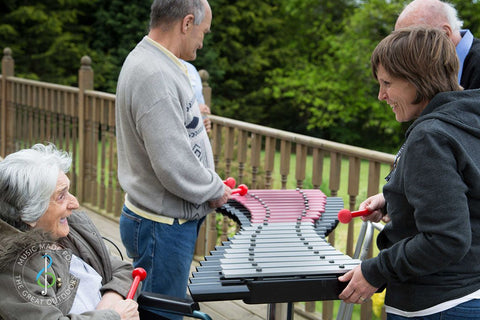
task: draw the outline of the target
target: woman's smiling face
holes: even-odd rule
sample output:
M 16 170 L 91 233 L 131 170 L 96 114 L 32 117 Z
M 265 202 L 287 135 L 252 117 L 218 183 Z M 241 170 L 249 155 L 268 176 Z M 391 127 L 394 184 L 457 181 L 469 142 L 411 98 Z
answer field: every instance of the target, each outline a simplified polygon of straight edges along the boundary
M 69 227 L 67 217 L 71 215 L 73 210 L 77 209 L 79 206 L 78 200 L 73 195 L 69 193 L 70 181 L 63 171 L 60 171 L 58 177 L 55 191 L 51 197 L 49 206 L 47 210 L 40 219 L 36 222 L 35 227 L 40 228 L 52 234 L 55 238 L 59 238 L 67 236 L 69 232 Z
M 416 100 L 417 92 L 413 84 L 403 79 L 393 77 L 389 74 L 387 72 L 381 64 L 379 64 L 377 72 L 377 79 L 380 85 L 378 99 L 386 101 L 391 107 L 395 114 L 397 122 L 406 122 L 418 118 L 428 102 L 421 102 L 417 104 L 412 103 Z

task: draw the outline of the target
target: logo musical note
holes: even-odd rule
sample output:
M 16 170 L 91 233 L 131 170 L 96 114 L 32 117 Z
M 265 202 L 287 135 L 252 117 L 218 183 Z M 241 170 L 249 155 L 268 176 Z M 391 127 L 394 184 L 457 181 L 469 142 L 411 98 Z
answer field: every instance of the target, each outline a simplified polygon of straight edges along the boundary
M 44 259 L 45 265 L 37 274 L 36 280 L 38 285 L 44 288 L 44 290 L 42 290 L 42 295 L 47 295 L 47 289 L 51 287 L 55 284 L 56 280 L 56 279 L 55 275 L 51 272 L 47 272 L 48 268 L 52 267 L 53 259 L 47 254 L 46 254 L 42 256 Z M 52 282 L 49 284 L 47 281 L 47 276 L 48 275 L 52 278 Z M 43 275 L 44 283 L 40 282 L 42 281 L 42 273 Z M 48 261 L 48 266 L 47 263 L 47 259 Z

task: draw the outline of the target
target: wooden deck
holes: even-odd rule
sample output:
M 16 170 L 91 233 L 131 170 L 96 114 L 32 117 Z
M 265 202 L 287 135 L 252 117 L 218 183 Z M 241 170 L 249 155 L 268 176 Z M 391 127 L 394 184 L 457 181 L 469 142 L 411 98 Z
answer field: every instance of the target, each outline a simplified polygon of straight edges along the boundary
M 267 305 L 254 305 L 246 304 L 241 301 L 234 300 L 236 301 L 224 301 L 200 303 L 200 310 L 210 315 L 213 320 L 261 320 L 267 318 Z M 80 209 L 87 212 L 103 236 L 111 240 L 117 244 L 122 252 L 125 258 L 126 254 L 120 238 L 118 223 L 113 220 L 107 218 L 83 208 Z M 295 320 L 305 320 L 309 319 L 302 316 L 296 313 L 294 317 Z M 198 262 L 192 262 L 192 271 L 198 263 Z M 184 318 L 188 320 L 192 318 Z

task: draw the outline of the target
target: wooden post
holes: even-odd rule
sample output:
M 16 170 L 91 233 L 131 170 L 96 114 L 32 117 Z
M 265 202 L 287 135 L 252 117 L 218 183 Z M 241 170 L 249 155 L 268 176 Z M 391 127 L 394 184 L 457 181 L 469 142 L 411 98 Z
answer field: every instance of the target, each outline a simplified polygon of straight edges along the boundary
M 260 163 L 261 152 L 262 142 L 262 136 L 263 135 L 255 133 L 251 135 L 251 159 L 252 177 L 250 189 L 256 189 L 257 187 L 257 175 L 259 171 Z
M 296 183 L 297 188 L 301 188 L 303 187 L 303 183 L 305 179 L 306 173 L 307 148 L 307 146 L 297 143 L 296 148 L 296 171 L 295 175 L 297 183 Z
M 234 150 L 235 142 L 234 144 L 235 134 L 235 128 L 233 127 L 226 127 L 225 138 L 225 143 L 223 144 L 224 150 L 225 172 L 225 178 L 229 177 L 231 173 L 231 165 L 234 154 Z
M 349 159 L 349 167 L 348 184 L 349 204 L 348 208 L 353 212 L 356 208 L 356 199 L 359 193 L 360 176 L 361 160 L 360 158 L 351 156 Z M 353 257 L 354 237 L 354 219 L 348 224 L 347 239 L 346 254 Z
M 276 139 L 273 137 L 266 137 L 265 150 L 265 188 L 267 189 L 271 189 L 272 185 L 272 173 L 274 168 L 274 164 L 276 147 Z
M 321 186 L 323 181 L 323 173 L 324 159 L 324 155 L 322 150 L 318 148 L 314 148 L 313 150 L 312 159 L 313 159 L 312 180 L 313 187 L 316 189 L 320 189 Z
M 85 146 L 85 113 L 86 103 L 85 90 L 93 90 L 93 85 L 94 81 L 93 74 L 94 76 L 93 70 L 91 67 L 91 58 L 87 56 L 83 56 L 81 59 L 81 66 L 79 70 L 78 81 L 79 92 L 78 103 L 78 134 L 79 140 L 78 152 L 79 156 L 78 171 L 78 176 L 77 197 L 80 202 L 84 201 L 84 189 L 85 185 L 84 174 L 85 163 L 86 159 L 85 154 L 86 153 Z
M 204 236 L 204 241 L 198 248 L 198 252 L 204 252 L 200 255 L 206 256 L 209 252 L 213 250 L 216 244 L 217 237 L 216 222 L 216 212 L 207 215 L 206 220 L 202 227 L 201 232 L 198 239 L 202 239 Z M 211 108 L 211 89 L 208 83 L 209 73 L 205 69 L 199 70 L 199 74 L 202 81 L 202 92 L 205 102 L 205 104 Z M 212 148 L 214 153 L 215 167 L 218 163 L 221 150 L 221 137 L 222 127 L 218 125 L 214 124 L 212 125 L 216 128 L 212 128 L 214 133 L 213 144 Z
M 238 134 L 237 149 L 238 166 L 238 170 L 237 183 L 239 184 L 243 183 L 245 165 L 247 161 L 248 139 L 248 135 L 247 131 L 241 130 L 240 130 Z
M 340 153 L 336 152 L 331 152 L 330 155 L 330 176 L 329 187 L 331 192 L 331 196 L 335 198 L 338 194 L 338 192 L 340 185 L 341 164 L 342 156 Z
M 1 92 L 1 105 L 0 130 L 1 128 L 0 137 L 0 156 L 5 158 L 7 151 L 7 105 L 9 98 L 9 90 L 7 90 L 7 77 L 14 76 L 14 60 L 12 57 L 12 53 L 11 49 L 7 47 L 3 52 L 4 54 L 2 60 L 2 69 Z
M 286 140 L 281 140 L 281 144 L 280 151 L 281 155 L 280 164 L 281 184 L 282 184 L 281 188 L 285 189 L 287 188 L 287 184 L 288 176 L 290 171 L 291 149 L 291 142 L 290 142 Z

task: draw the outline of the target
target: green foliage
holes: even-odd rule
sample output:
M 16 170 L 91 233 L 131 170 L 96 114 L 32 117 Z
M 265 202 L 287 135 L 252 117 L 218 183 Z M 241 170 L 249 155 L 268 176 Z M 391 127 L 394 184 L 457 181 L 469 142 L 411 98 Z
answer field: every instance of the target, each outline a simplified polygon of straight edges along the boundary
M 96 57 L 92 57 L 93 62 L 98 61 L 99 63 L 93 66 L 96 76 L 95 80 L 96 88 L 108 92 L 115 93 L 117 79 L 123 62 L 129 53 L 135 46 L 148 32 L 148 28 L 151 0 L 144 0 L 132 2 L 127 2 L 119 0 L 97 0 L 98 4 L 93 14 L 93 21 L 92 32 L 90 35 L 90 46 L 97 55 Z
M 312 56 L 302 56 L 303 60 L 297 59 L 297 63 L 274 71 L 269 76 L 270 87 L 263 92 L 274 100 L 279 109 L 288 110 L 288 106 L 295 106 L 298 113 L 297 124 L 304 125 L 308 132 L 313 132 L 324 138 L 340 142 L 380 149 L 397 145 L 401 138 L 400 127 L 384 104 L 377 100 L 377 86 L 371 74 L 370 65 L 370 55 L 377 43 L 392 30 L 399 6 L 389 1 L 374 0 L 352 9 L 343 23 L 336 26 L 338 32 L 325 34 L 320 50 Z M 385 145 L 385 141 L 392 142 Z
M 233 2 L 228 0 L 212 0 L 210 3 L 213 11 L 212 34 L 207 37 L 203 50 L 199 53 L 200 57 L 195 63 L 197 67 L 207 69 L 211 76 L 211 84 L 214 94 L 214 112 L 246 121 L 256 122 L 265 116 L 265 102 L 258 99 L 258 89 L 264 85 L 264 78 L 267 71 L 278 65 L 285 63 L 283 53 L 287 49 L 279 45 L 281 36 L 283 19 L 277 1 L 260 1 L 242 0 Z
M 450 0 L 449 2 L 453 4 L 457 10 L 459 14 L 460 18 L 464 23 L 463 27 L 470 29 L 475 36 L 480 37 L 480 2 L 477 0 L 472 0 L 468 1 L 462 0 Z
M 212 111 L 219 115 L 350 144 L 387 151 L 395 151 L 403 138 L 403 126 L 396 122 L 386 103 L 377 101 L 378 87 L 371 75 L 369 59 L 376 44 L 393 29 L 395 20 L 407 0 L 225 0 L 209 0 L 213 11 L 212 32 L 205 39 L 204 48 L 198 52 L 198 59 L 194 62 L 198 69 L 208 69 L 213 93 Z M 4 0 L 0 5 L 0 46 L 11 48 L 16 62 L 15 75 L 75 86 L 81 57 L 86 54 L 92 58 L 95 75 L 95 89 L 114 93 L 119 72 L 125 57 L 147 32 L 151 0 L 128 2 L 117 0 Z M 480 36 L 480 5 L 477 0 L 451 0 L 458 10 L 466 28 L 470 28 L 475 35 Z
M 76 83 L 76 76 L 79 65 L 80 58 L 90 51 L 85 40 L 90 29 L 89 25 L 90 21 L 84 17 L 84 13 L 94 8 L 95 1 L 86 0 L 64 1 L 58 0 L 40 1 L 36 0 L 26 1 L 16 1 L 10 0 L 0 5 L 1 10 L 0 41 L 3 47 L 9 46 L 13 51 L 16 62 L 16 75 L 31 75 L 35 78 L 40 78 L 46 81 L 72 85 Z

